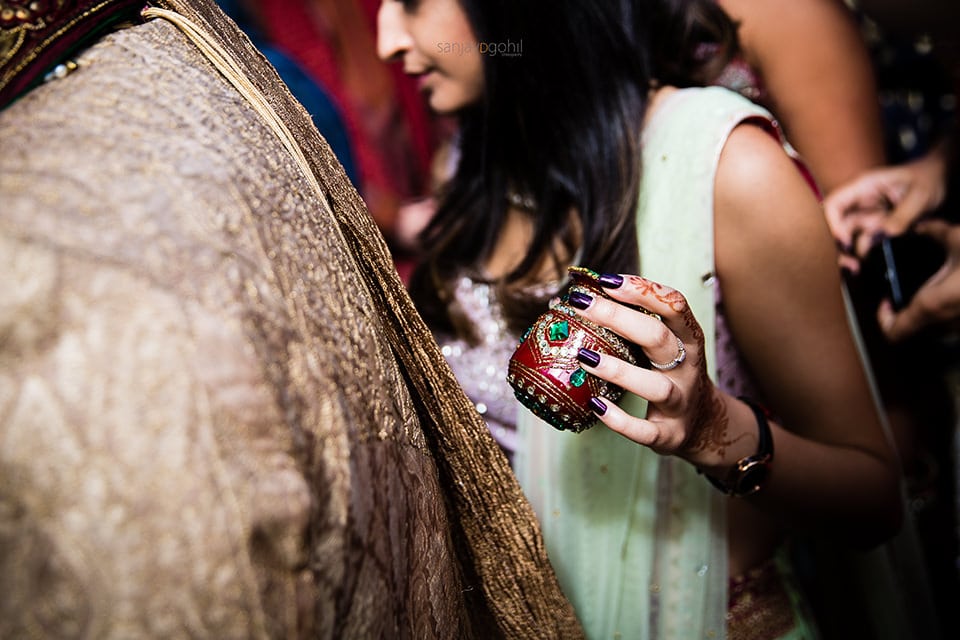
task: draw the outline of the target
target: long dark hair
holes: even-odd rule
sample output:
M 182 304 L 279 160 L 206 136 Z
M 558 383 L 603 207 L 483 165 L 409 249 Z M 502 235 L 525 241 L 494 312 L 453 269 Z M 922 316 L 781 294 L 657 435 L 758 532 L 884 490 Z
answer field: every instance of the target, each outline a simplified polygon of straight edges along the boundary
M 638 265 L 635 218 L 640 176 L 640 135 L 650 89 L 658 85 L 689 86 L 707 84 L 736 50 L 735 27 L 713 0 L 551 0 L 460 0 L 478 41 L 507 54 L 484 55 L 485 93 L 480 102 L 460 114 L 460 158 L 454 175 L 441 191 L 439 210 L 421 238 L 425 256 L 411 279 L 411 290 L 424 316 L 436 326 L 451 325 L 446 303 L 452 274 L 483 262 L 490 255 L 507 217 L 507 193 L 514 189 L 534 200 L 533 237 L 525 258 L 514 271 L 496 283 L 512 326 L 522 328 L 541 310 L 544 301 L 513 293 L 526 289 L 531 271 L 547 256 L 554 255 L 562 269 L 579 249 L 578 263 L 600 271 L 635 272 Z

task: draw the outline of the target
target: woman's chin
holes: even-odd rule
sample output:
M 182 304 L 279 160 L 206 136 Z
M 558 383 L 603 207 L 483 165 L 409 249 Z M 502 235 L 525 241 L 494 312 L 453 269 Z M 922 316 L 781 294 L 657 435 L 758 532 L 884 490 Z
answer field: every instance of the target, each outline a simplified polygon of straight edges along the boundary
M 438 97 L 436 93 L 431 93 L 428 98 L 428 104 L 431 110 L 436 114 L 445 116 L 455 114 L 463 109 L 466 106 L 457 101 L 444 99 L 442 96 Z
M 423 91 L 430 109 L 439 115 L 453 115 L 463 111 L 478 100 L 471 96 L 466 96 L 463 91 L 457 90 L 458 88 L 438 86 L 428 88 Z

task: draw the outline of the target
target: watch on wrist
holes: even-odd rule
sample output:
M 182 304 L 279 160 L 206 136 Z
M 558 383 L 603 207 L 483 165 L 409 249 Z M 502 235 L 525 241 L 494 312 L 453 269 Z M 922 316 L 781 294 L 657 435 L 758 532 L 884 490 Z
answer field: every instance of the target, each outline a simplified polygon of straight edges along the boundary
M 773 439 L 769 424 L 767 411 L 762 407 L 748 398 L 738 398 L 750 407 L 756 418 L 759 432 L 757 453 L 740 459 L 726 477 L 726 481 L 720 481 L 708 474 L 704 474 L 709 481 L 723 493 L 736 497 L 743 497 L 751 495 L 759 491 L 765 485 L 773 458 Z

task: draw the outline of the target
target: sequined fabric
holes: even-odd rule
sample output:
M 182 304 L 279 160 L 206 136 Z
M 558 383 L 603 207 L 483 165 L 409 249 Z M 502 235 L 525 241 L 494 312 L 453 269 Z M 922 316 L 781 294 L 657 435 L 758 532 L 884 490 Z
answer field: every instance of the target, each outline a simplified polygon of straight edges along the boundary
M 538 527 L 504 458 L 458 386 L 406 295 L 375 225 L 306 114 L 233 24 L 208 2 L 166 3 L 217 36 L 250 81 L 262 88 L 304 151 L 323 192 L 317 193 L 260 117 L 171 24 L 159 20 L 111 34 L 78 57 L 79 71 L 33 90 L 0 113 L 0 263 L 5 273 L 0 302 L 0 638 L 263 637 L 342 638 L 583 637 L 546 560 Z
M 721 86 L 736 92 L 752 101 L 763 104 L 768 100 L 769 96 L 760 76 L 756 70 L 740 54 L 730 59 L 730 60 L 713 80 L 712 85 Z M 716 45 L 704 44 L 698 48 L 698 57 L 705 59 L 709 58 L 715 54 L 717 50 Z
M 772 561 L 750 570 L 747 574 L 731 579 L 729 596 L 730 602 L 728 617 L 729 623 L 728 640 L 765 640 L 771 638 L 779 638 L 793 627 L 793 614 L 790 600 L 776 568 Z
M 737 92 L 747 98 L 762 104 L 768 97 L 767 93 L 758 74 L 743 57 L 736 57 L 729 62 L 714 81 L 715 85 L 725 87 Z
M 729 586 L 728 625 L 727 640 L 817 640 L 819 634 L 807 622 L 811 615 L 805 608 L 796 582 L 787 560 L 782 553 L 751 569 L 742 575 L 730 578 Z
M 437 338 L 443 354 L 466 393 L 484 419 L 493 436 L 510 458 L 516 450 L 516 415 L 519 407 L 512 390 L 506 382 L 508 363 L 519 337 L 509 332 L 493 287 L 488 283 L 475 280 L 468 276 L 461 276 L 452 290 L 453 303 L 457 305 L 471 324 L 477 342 L 446 333 L 438 333 Z

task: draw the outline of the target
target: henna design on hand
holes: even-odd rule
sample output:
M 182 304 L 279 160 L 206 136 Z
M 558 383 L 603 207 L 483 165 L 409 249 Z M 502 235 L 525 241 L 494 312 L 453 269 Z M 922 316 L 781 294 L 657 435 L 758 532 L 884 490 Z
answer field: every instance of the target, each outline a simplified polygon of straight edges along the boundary
M 684 326 L 690 333 L 697 347 L 695 353 L 689 364 L 698 370 L 698 377 L 694 391 L 697 398 L 697 404 L 693 411 L 693 420 L 691 436 L 684 449 L 691 452 L 702 452 L 711 450 L 721 458 L 725 457 L 726 449 L 736 441 L 728 436 L 729 419 L 722 395 L 716 392 L 706 372 L 706 359 L 704 353 L 705 337 L 703 329 L 696 319 L 685 298 L 680 292 L 640 276 L 629 276 L 628 281 L 642 295 L 650 296 L 669 307 L 673 312 L 679 315 Z
M 724 403 L 720 394 L 711 392 L 710 384 L 707 378 L 704 376 L 699 378 L 697 383 L 698 399 L 693 427 L 692 437 L 686 448 L 691 452 L 704 452 L 712 450 L 720 459 L 725 458 L 727 448 L 737 441 L 728 436 L 729 425 L 729 417 Z
M 660 302 L 670 307 L 672 311 L 679 314 L 683 314 L 687 306 L 685 298 L 679 291 L 664 286 L 641 276 L 629 276 L 628 280 L 633 287 L 641 294 L 651 296 Z

